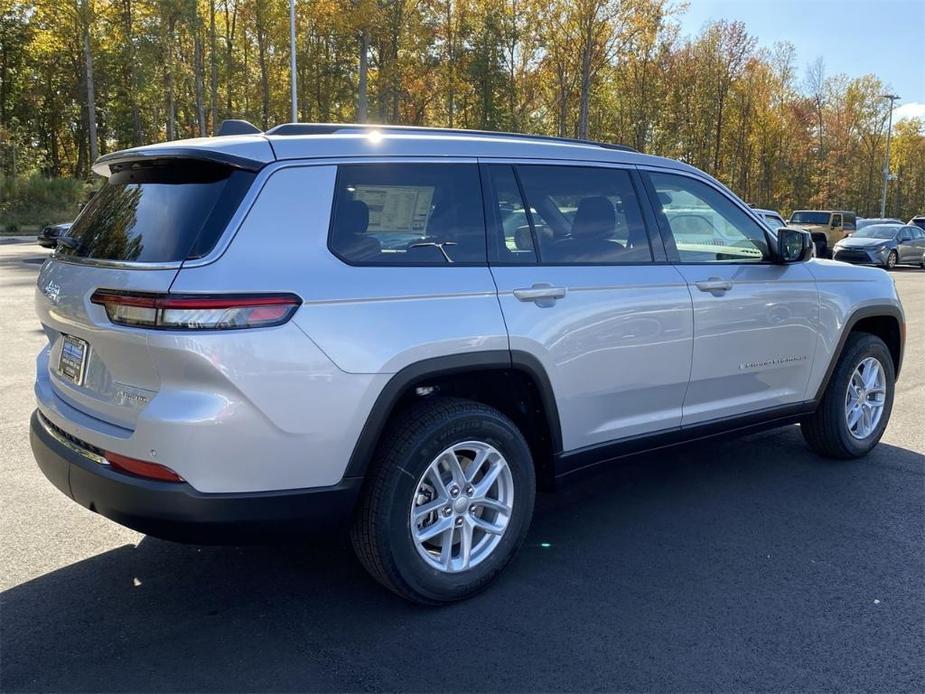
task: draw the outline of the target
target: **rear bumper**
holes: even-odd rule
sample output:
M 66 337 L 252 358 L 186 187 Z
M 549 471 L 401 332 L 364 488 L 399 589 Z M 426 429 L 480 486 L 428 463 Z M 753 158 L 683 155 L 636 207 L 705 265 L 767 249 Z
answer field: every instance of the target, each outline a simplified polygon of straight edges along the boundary
M 265 541 L 274 537 L 311 534 L 315 532 L 335 530 L 345 525 L 351 516 L 360 492 L 362 478 L 346 478 L 336 485 L 311 489 L 229 494 L 202 494 L 186 483 L 159 482 L 119 472 L 95 460 L 93 451 L 81 452 L 80 446 L 66 440 L 50 428 L 36 409 L 31 418 L 30 437 L 34 456 L 44 475 L 61 491 L 83 506 L 120 524 L 146 534 L 180 542 L 217 543 Z

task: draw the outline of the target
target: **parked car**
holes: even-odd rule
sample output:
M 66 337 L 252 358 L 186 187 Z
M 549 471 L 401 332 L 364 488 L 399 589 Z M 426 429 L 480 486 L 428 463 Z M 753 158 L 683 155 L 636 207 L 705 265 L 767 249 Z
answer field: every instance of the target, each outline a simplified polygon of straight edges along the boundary
M 919 215 L 915 216 L 909 220 L 908 224 L 911 224 L 917 226 L 922 229 L 925 229 L 925 215 Z
M 808 231 L 812 236 L 816 249 L 817 256 L 821 258 L 829 258 L 836 243 L 840 240 L 852 234 L 856 229 L 856 215 L 852 212 L 840 210 L 797 210 L 792 213 L 788 221 L 788 225 Z
M 37 243 L 44 248 L 55 248 L 59 238 L 69 230 L 73 223 L 65 223 L 46 225 L 37 236 Z
M 824 457 L 857 459 L 876 446 L 889 420 L 905 335 L 903 311 L 891 277 L 876 269 L 811 259 L 811 238 L 799 229 L 769 230 L 727 187 L 689 165 L 617 146 L 528 136 L 400 127 L 291 124 L 260 133 L 163 143 L 107 154 L 92 169 L 108 179 L 38 276 L 35 308 L 49 342 L 38 356 L 31 440 L 36 461 L 51 483 L 84 507 L 143 533 L 181 541 L 236 541 L 244 534 L 327 529 L 348 523 L 359 560 L 380 583 L 409 600 L 435 605 L 471 596 L 503 570 L 527 535 L 537 487 L 548 489 L 592 467 L 641 450 L 798 422 L 809 446 Z M 689 214 L 709 223 L 686 239 Z
M 925 268 L 925 231 L 914 225 L 905 225 L 901 224 L 881 224 L 864 227 L 851 236 L 837 243 L 834 250 L 834 259 L 845 262 L 876 265 L 891 270 L 898 264 L 913 265 Z
M 869 226 L 887 224 L 904 224 L 901 220 L 894 218 L 866 218 L 858 221 L 857 220 L 856 227 L 859 230 Z
M 758 208 L 753 208 L 753 211 L 757 214 L 770 226 L 772 230 L 776 230 L 787 225 L 780 213 L 774 210 Z

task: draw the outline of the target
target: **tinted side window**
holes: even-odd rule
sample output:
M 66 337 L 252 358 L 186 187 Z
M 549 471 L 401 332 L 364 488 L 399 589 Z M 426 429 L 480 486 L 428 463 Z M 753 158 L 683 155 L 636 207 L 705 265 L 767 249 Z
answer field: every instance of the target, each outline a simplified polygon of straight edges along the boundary
M 493 216 L 495 245 L 493 259 L 503 263 L 535 263 L 536 256 L 531 228 L 518 184 L 511 166 L 505 165 L 494 165 L 486 167 L 491 191 L 489 206 L 489 215 Z
M 837 227 L 842 226 L 842 218 L 841 214 L 833 214 L 831 221 L 831 227 Z
M 659 202 L 656 211 L 662 215 L 662 222 L 670 232 L 681 262 L 727 262 L 731 263 L 761 262 L 770 256 L 764 228 L 729 198 L 710 185 L 686 176 L 650 172 L 649 177 L 653 185 Z
M 479 177 L 476 165 L 462 164 L 391 164 L 340 165 L 338 171 L 329 246 L 336 255 L 347 262 L 362 264 L 417 264 L 484 263 L 486 259 L 486 242 Z
M 516 167 L 524 192 L 541 262 L 549 264 L 608 264 L 652 262 L 652 255 L 635 189 L 628 171 L 618 169 L 568 166 L 527 166 Z
M 856 215 L 848 213 L 844 214 L 843 227 L 846 230 L 856 230 Z

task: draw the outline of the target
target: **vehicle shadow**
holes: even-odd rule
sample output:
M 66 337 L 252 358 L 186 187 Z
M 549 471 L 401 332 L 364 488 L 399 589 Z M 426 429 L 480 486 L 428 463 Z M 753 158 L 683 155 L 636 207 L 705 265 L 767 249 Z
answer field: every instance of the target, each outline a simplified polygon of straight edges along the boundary
M 833 464 L 808 454 L 796 427 L 731 441 L 707 443 L 622 460 L 540 499 L 531 534 L 517 559 L 491 588 L 468 602 L 439 609 L 414 608 L 374 584 L 358 565 L 343 537 L 326 543 L 262 547 L 205 547 L 180 545 L 147 538 L 42 576 L 0 594 L 0 688 L 4 691 L 287 691 L 444 690 L 448 691 L 869 689 L 922 690 L 925 611 L 921 600 L 925 495 L 921 454 L 883 444 L 866 460 Z

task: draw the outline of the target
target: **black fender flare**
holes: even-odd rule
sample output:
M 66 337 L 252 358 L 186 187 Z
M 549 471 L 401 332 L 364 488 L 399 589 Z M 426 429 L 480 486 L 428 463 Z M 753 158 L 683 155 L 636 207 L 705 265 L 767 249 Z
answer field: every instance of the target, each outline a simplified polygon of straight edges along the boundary
M 500 371 L 520 371 L 526 373 L 536 384 L 544 409 L 553 446 L 553 455 L 562 451 L 561 426 L 554 393 L 546 370 L 534 355 L 518 350 L 488 350 L 448 355 L 421 360 L 405 367 L 393 375 L 380 392 L 358 438 L 343 477 L 360 477 L 364 475 L 386 424 L 402 396 L 409 388 L 430 378 L 470 372 L 496 369 Z
M 863 306 L 851 313 L 845 323 L 822 380 L 817 390 L 813 401 L 817 403 L 821 400 L 828 386 L 831 376 L 840 360 L 847 340 L 857 323 L 866 318 L 873 318 L 888 317 L 896 320 L 899 331 L 899 351 L 895 366 L 895 375 L 898 380 L 903 357 L 905 338 L 905 322 L 903 314 L 899 308 L 891 304 Z

